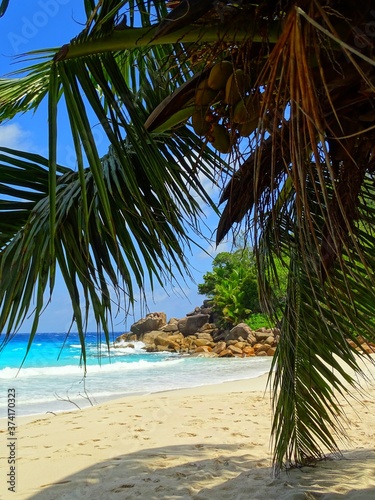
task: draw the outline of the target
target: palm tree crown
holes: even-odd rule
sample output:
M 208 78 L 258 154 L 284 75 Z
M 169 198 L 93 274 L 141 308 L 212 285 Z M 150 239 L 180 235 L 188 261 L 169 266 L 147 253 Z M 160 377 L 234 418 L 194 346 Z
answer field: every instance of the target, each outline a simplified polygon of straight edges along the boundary
M 346 393 L 355 382 L 338 361 L 341 357 L 358 373 L 357 332 L 373 340 L 374 294 L 374 206 L 375 72 L 372 1 L 365 0 L 359 8 L 341 0 L 183 1 L 85 1 L 87 24 L 76 38 L 59 49 L 32 55 L 38 60 L 17 75 L 0 81 L 0 120 L 10 119 L 20 112 L 36 109 L 43 100 L 48 98 L 49 158 L 2 149 L 0 176 L 3 218 L 1 225 L 0 327 L 9 335 L 21 324 L 29 309 L 34 288 L 37 292 L 33 338 L 47 287 L 53 292 L 56 264 L 60 267 L 70 294 L 84 352 L 85 313 L 91 304 L 99 326 L 108 334 L 107 321 L 112 309 L 108 282 L 119 294 L 124 289 L 130 304 L 134 299 L 133 279 L 141 288 L 146 274 L 161 281 L 170 274 L 172 265 L 188 270 L 181 241 L 188 242 L 185 225 L 198 223 L 200 212 L 197 196 L 213 205 L 202 185 L 200 175 L 227 181 L 220 198 L 224 206 L 217 232 L 217 242 L 222 240 L 236 223 L 244 222 L 251 235 L 258 264 L 260 294 L 265 308 L 281 325 L 281 338 L 273 364 L 274 440 L 274 466 L 304 463 L 324 456 L 324 449 L 339 452 L 333 431 L 342 432 L 337 394 Z M 77 172 L 57 164 L 57 112 L 64 103 L 67 109 L 77 158 Z M 272 308 L 272 288 L 278 284 L 274 258 L 282 259 L 289 268 L 288 294 L 282 317 Z M 93 115 L 111 144 L 107 156 L 100 158 L 91 129 Z M 83 289 L 86 308 L 82 312 L 79 289 Z M 0 15 L 9 2 L 1 2 Z

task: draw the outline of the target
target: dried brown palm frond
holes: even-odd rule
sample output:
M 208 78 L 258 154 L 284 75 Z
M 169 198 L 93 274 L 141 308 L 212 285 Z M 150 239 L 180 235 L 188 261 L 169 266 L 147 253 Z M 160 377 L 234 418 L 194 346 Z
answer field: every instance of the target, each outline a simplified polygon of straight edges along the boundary
M 374 66 L 364 61 L 354 62 L 337 42 L 325 37 L 301 15 L 301 9 L 294 6 L 285 22 L 282 33 L 268 58 L 264 69 L 258 77 L 259 84 L 264 83 L 256 149 L 227 186 L 222 197 L 222 201 L 229 200 L 221 221 L 221 226 L 228 229 L 234 222 L 238 222 L 253 205 L 242 206 L 238 199 L 239 193 L 257 201 L 262 192 L 265 182 L 264 175 L 279 178 L 282 154 L 288 153 L 284 160 L 284 172 L 291 178 L 297 197 L 297 203 L 303 204 L 304 222 L 310 226 L 304 194 L 304 187 L 307 178 L 329 165 L 334 190 L 333 199 L 329 202 L 322 177 L 322 191 L 318 197 L 318 202 L 327 205 L 328 216 L 325 241 L 321 246 L 323 274 L 327 273 L 335 258 L 339 258 L 344 233 L 350 231 L 355 212 L 353 208 L 368 162 L 372 159 L 371 148 L 374 132 L 371 128 L 371 111 L 374 107 L 373 78 Z M 324 23 L 327 16 L 319 5 L 313 2 L 308 18 L 313 19 L 319 16 Z M 241 193 L 234 187 L 249 169 L 250 184 L 243 183 L 244 188 L 255 193 Z M 217 240 L 221 240 L 227 231 L 219 230 Z M 260 204 L 258 212 L 263 213 L 263 208 Z M 347 192 L 348 182 L 350 187 L 350 197 Z M 339 14 L 330 14 L 341 20 Z M 337 36 L 333 29 L 332 37 Z M 312 156 L 316 161 L 310 162 Z

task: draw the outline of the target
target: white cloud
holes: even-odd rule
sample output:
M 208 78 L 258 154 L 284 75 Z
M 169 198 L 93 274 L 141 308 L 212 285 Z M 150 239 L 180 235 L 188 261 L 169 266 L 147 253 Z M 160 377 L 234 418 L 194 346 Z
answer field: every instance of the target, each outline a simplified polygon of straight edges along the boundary
M 0 126 L 0 146 L 9 148 L 13 149 L 24 150 L 30 150 L 31 144 L 32 144 L 31 137 L 31 132 L 25 130 L 17 124 L 9 124 Z

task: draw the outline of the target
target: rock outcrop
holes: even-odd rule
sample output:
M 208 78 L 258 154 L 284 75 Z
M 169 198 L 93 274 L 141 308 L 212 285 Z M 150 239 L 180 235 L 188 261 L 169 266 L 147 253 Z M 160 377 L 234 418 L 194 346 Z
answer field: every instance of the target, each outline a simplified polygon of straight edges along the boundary
M 202 314 L 198 312 L 192 316 L 191 312 L 190 315 L 183 318 L 178 321 L 178 329 L 183 335 L 187 336 L 195 333 L 208 322 L 209 318 L 209 314 Z
M 146 317 L 141 319 L 135 323 L 130 327 L 131 332 L 136 334 L 139 341 L 142 335 L 153 330 L 157 330 L 166 325 L 166 314 L 162 312 L 157 312 L 155 313 L 149 313 Z
M 144 349 L 148 352 L 158 352 L 165 351 L 191 355 L 199 357 L 240 357 L 263 356 L 274 356 L 280 335 L 280 329 L 261 328 L 255 331 L 250 328 L 246 323 L 241 323 L 226 331 L 219 329 L 214 322 L 215 316 L 212 312 L 212 304 L 207 299 L 201 307 L 197 307 L 183 318 L 171 318 L 167 323 L 165 313 L 159 312 L 151 313 L 131 326 L 131 331 L 118 336 L 114 343 L 114 347 L 123 347 L 125 342 L 127 347 L 134 347 L 133 342 L 141 341 L 145 344 Z M 375 354 L 375 344 L 367 341 L 361 336 L 357 336 L 357 343 L 348 340 L 352 347 L 361 352 L 369 354 Z
M 114 343 L 114 347 L 121 347 L 127 342 L 141 341 L 145 344 L 144 349 L 148 352 L 158 352 L 165 351 L 207 357 L 235 357 L 272 356 L 275 351 L 279 335 L 278 329 L 260 329 L 254 332 L 246 323 L 240 323 L 229 331 L 220 330 L 212 321 L 213 316 L 211 306 L 206 300 L 202 307 L 198 307 L 181 319 L 172 318 L 167 322 L 165 313 L 152 313 L 138 321 L 131 326 L 131 332 L 119 336 Z

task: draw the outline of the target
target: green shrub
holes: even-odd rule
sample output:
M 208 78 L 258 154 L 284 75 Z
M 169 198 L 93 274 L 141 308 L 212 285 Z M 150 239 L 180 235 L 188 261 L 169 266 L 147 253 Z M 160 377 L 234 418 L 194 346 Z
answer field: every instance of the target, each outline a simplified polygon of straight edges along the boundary
M 219 318 L 219 327 L 230 327 L 241 322 L 245 322 L 254 329 L 264 326 L 270 327 L 270 323 L 260 306 L 258 290 L 256 264 L 251 249 L 246 248 L 229 252 L 222 252 L 215 257 L 212 264 L 212 271 L 206 273 L 203 278 L 204 282 L 198 285 L 198 292 L 212 299 L 215 311 Z M 281 267 L 278 274 L 281 278 L 279 286 L 275 290 L 275 305 L 281 307 L 285 296 L 287 277 L 287 270 Z
M 252 330 L 256 330 L 262 328 L 262 327 L 271 328 L 272 326 L 270 322 L 270 320 L 267 315 L 259 313 L 255 314 L 252 314 L 245 322 Z

